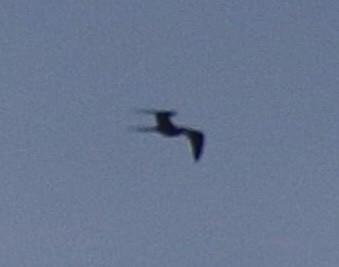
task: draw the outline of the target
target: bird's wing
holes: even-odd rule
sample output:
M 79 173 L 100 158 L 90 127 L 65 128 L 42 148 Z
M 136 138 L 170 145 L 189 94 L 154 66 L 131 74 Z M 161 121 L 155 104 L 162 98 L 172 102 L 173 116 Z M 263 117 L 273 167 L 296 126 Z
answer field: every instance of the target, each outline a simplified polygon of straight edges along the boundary
M 190 142 L 191 147 L 193 156 L 196 162 L 200 158 L 202 153 L 204 142 L 204 136 L 201 132 L 194 130 L 185 130 L 185 134 L 188 138 Z

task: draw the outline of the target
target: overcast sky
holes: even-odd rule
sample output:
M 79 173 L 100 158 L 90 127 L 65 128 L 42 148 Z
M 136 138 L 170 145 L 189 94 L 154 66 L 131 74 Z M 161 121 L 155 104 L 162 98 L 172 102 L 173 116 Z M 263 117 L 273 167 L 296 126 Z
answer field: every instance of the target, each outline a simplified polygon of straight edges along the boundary
M 1 0 L 0 8 L 0 266 L 9 266 L 234 266 L 238 267 L 267 266 L 339 266 L 339 2 L 311 0 L 285 1 L 205 0 L 169 1 L 147 0 L 101 0 L 95 1 L 73 0 L 44 1 Z M 154 117 L 135 113 L 134 108 L 175 109 L 178 113 L 175 122 L 202 130 L 206 136 L 206 145 L 200 162 L 194 163 L 186 138 L 167 139 L 155 134 L 139 134 L 128 131 L 129 126 L 154 126 Z

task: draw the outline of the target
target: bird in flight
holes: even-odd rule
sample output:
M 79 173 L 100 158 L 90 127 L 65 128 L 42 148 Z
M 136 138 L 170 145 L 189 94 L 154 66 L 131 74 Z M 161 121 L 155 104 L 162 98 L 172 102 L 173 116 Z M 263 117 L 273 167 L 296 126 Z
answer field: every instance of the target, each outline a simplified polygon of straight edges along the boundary
M 154 110 L 142 109 L 136 111 L 144 114 L 150 114 L 155 116 L 156 122 L 156 126 L 150 127 L 137 127 L 133 129 L 139 132 L 157 132 L 161 134 L 166 137 L 174 137 L 182 135 L 186 136 L 189 139 L 194 160 L 197 161 L 200 159 L 202 153 L 204 142 L 204 136 L 202 132 L 189 128 L 185 127 L 181 127 L 174 125 L 171 121 L 171 117 L 176 115 L 176 111 L 160 110 Z

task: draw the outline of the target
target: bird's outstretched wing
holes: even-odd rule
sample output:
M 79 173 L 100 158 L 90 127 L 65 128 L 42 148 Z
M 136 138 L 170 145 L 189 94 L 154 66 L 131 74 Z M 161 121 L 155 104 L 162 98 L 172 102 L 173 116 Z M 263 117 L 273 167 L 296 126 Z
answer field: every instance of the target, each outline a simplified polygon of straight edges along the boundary
M 195 160 L 196 161 L 200 159 L 203 150 L 204 142 L 204 134 L 198 131 L 194 130 L 189 129 L 191 130 L 185 130 L 185 134 L 188 138 L 190 142 L 192 153 Z

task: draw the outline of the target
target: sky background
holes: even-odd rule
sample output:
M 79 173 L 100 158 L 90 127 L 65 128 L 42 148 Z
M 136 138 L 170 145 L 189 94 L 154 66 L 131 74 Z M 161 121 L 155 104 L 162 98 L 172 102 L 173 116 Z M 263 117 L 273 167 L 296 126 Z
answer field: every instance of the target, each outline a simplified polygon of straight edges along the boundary
M 339 2 L 334 0 L 260 1 L 232 0 L 228 1 L 88 0 L 29 1 L 1 0 L 0 8 L 0 266 L 264 266 L 338 266 L 339 250 Z M 201 161 L 194 164 L 186 138 L 166 139 L 154 134 L 138 134 L 127 131 L 130 126 L 154 125 L 154 117 L 133 113 L 134 108 L 174 109 L 179 112 L 174 121 L 202 130 L 206 136 L 206 145 Z

